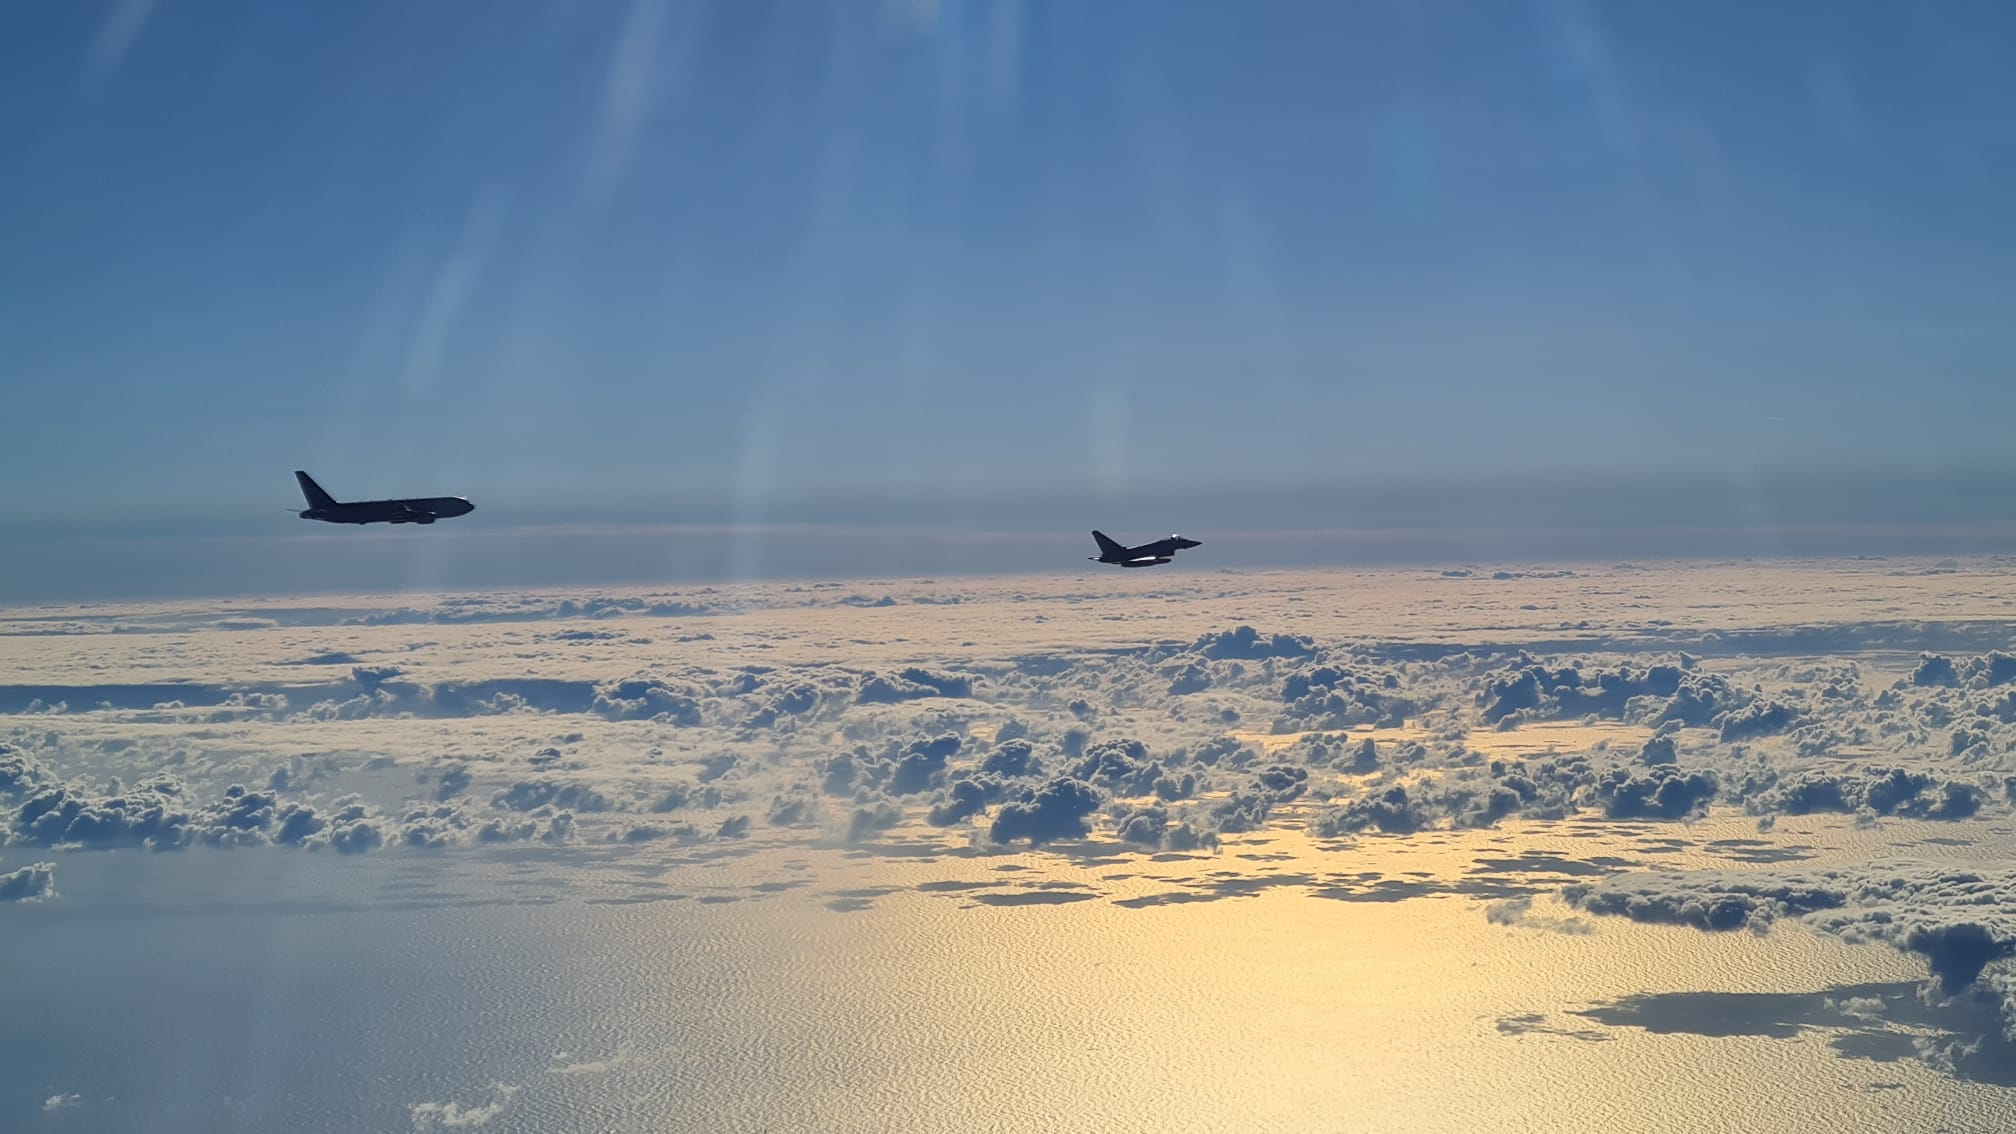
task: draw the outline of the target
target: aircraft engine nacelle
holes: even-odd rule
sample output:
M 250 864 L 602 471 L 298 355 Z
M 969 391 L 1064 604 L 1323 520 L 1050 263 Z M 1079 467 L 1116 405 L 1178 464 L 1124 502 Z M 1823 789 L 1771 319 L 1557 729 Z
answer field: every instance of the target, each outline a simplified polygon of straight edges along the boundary
M 1123 566 L 1129 568 L 1140 568 L 1171 563 L 1173 559 L 1169 557 L 1156 557 L 1154 558 L 1133 560 L 1125 562 Z
M 429 514 L 413 517 L 412 522 L 425 525 L 434 523 L 437 517 Z

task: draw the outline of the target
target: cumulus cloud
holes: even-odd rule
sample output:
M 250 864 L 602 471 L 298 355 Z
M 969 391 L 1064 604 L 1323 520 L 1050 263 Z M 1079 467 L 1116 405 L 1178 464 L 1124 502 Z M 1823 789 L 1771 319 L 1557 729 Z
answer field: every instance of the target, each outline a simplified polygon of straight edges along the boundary
M 1803 712 L 1794 705 L 1774 699 L 1760 699 L 1717 716 L 1714 721 L 1719 726 L 1720 737 L 1724 743 L 1786 732 L 1805 718 Z
M 1120 805 L 1114 811 L 1114 831 L 1121 841 L 1144 849 L 1183 852 L 1213 849 L 1219 845 L 1218 832 L 1206 821 L 1176 817 L 1169 808 L 1161 804 L 1149 804 L 1140 806 Z
M 703 720 L 698 690 L 673 685 L 659 679 L 633 679 L 595 687 L 592 705 L 593 711 L 611 720 L 645 720 L 688 727 L 698 726 Z
M 1573 885 L 1564 892 L 1569 901 L 1592 913 L 1623 916 L 1639 921 L 1687 925 L 1706 930 L 1761 929 L 1782 918 L 1796 918 L 1815 929 L 1851 940 L 1883 942 L 1923 957 L 1943 994 L 1952 995 L 1974 984 L 1988 966 L 2016 954 L 2016 870 L 1983 870 L 1932 863 L 1878 862 L 1855 867 L 1782 873 L 1674 872 L 1617 875 L 1592 885 Z
M 456 1101 L 414 1103 L 408 1107 L 413 1130 L 420 1132 L 472 1128 L 486 1124 L 505 1113 L 520 1088 L 515 1084 L 492 1083 L 486 1102 L 465 1105 Z
M 910 795 L 928 791 L 942 780 L 948 760 L 960 750 L 962 742 L 958 736 L 947 734 L 928 741 L 914 742 L 903 751 L 889 777 L 888 791 L 897 795 Z
M 1915 686 L 1951 686 L 1959 684 L 1959 674 L 1951 659 L 1940 655 L 1926 653 L 1920 655 L 1920 662 L 1908 680 Z
M 493 807 L 515 811 L 533 811 L 545 806 L 583 812 L 598 812 L 610 809 L 611 803 L 607 797 L 586 783 L 548 778 L 517 781 L 494 794 L 490 802 Z
M 1314 642 L 1307 637 L 1285 634 L 1262 635 L 1252 626 L 1241 625 L 1229 631 L 1205 635 L 1196 640 L 1191 649 L 1196 654 L 1207 659 L 1255 659 L 1307 657 L 1315 652 Z
M 810 680 L 797 680 L 766 688 L 759 682 L 753 683 L 748 695 L 755 694 L 756 703 L 745 722 L 745 730 L 766 730 L 793 726 L 799 719 L 814 716 L 830 700 L 828 691 Z
M 845 836 L 846 842 L 857 843 L 867 839 L 877 833 L 895 826 L 902 821 L 903 810 L 892 802 L 885 799 L 866 802 L 856 807 L 850 816 Z
M 1374 784 L 1366 794 L 1313 812 L 1306 825 L 1318 838 L 1338 838 L 1370 830 L 1404 835 L 1424 829 L 1489 827 L 1515 814 L 1532 819 L 1561 818 L 1583 807 L 1604 807 L 1606 784 L 1614 791 L 1617 781 L 1632 781 L 1633 773 L 1616 767 L 1600 772 L 1583 757 L 1533 762 L 1495 760 L 1485 765 L 1457 767 L 1439 775 L 1409 783 Z
M 438 779 L 435 794 L 436 800 L 443 801 L 451 799 L 467 790 L 473 781 L 469 769 L 463 765 L 457 765 L 444 770 Z
M 1519 666 L 1489 675 L 1479 696 L 1482 720 L 1492 725 L 1587 716 L 1624 718 L 1639 701 L 1638 713 L 1657 723 L 1670 719 L 1693 725 L 1709 724 L 1719 712 L 1743 699 L 1722 677 L 1691 672 L 1681 665 L 1623 666 L 1614 667 L 1569 665 L 1551 668 L 1529 659 Z
M 1196 792 L 1197 779 L 1194 774 L 1173 772 L 1151 757 L 1145 744 L 1131 738 L 1118 737 L 1090 745 L 1069 767 L 1067 773 L 1070 777 L 1096 785 L 1120 796 L 1141 796 L 1154 795 L 1167 800 L 1186 798 Z
M 1151 642 L 1114 620 L 1103 642 L 1060 648 L 1040 621 L 1077 594 L 997 596 L 1004 617 L 957 644 L 898 634 L 866 638 L 865 621 L 906 617 L 900 609 L 849 613 L 849 588 L 795 587 L 645 596 L 470 596 L 388 608 L 259 612 L 260 625 L 219 631 L 216 610 L 200 614 L 206 633 L 233 634 L 234 652 L 281 627 L 323 627 L 312 654 L 294 636 L 236 672 L 153 684 L 64 684 L 76 675 L 0 689 L 0 710 L 18 710 L 0 744 L 0 829 L 19 846 L 166 849 L 196 845 L 422 850 L 529 842 L 662 852 L 689 842 L 742 837 L 864 840 L 908 823 L 967 830 L 940 836 L 1035 844 L 1096 836 L 1145 851 L 1209 848 L 1221 837 L 1297 822 L 1322 837 L 1409 833 L 1586 814 L 1636 822 L 1685 822 L 1740 806 L 1764 827 L 1783 814 L 1950 821 L 2004 813 L 2016 796 L 2016 659 L 1987 634 L 1847 627 L 1713 631 L 1667 627 L 1634 608 L 1629 630 L 1499 610 L 1505 641 L 1387 638 L 1269 597 L 1275 622 L 1197 624 Z M 805 606 L 858 621 L 860 640 L 727 618 L 737 612 Z M 1866 654 L 1872 643 L 1919 654 L 1916 670 L 1884 689 L 1852 660 L 1788 652 Z M 877 584 L 901 608 L 930 589 Z M 959 613 L 981 616 L 988 593 L 975 583 Z M 715 619 L 705 636 L 671 620 Z M 1487 589 L 1514 593 L 1521 579 L 1498 579 Z
M 964 743 L 960 736 L 946 732 L 935 737 L 887 741 L 877 751 L 865 745 L 824 758 L 817 766 L 821 789 L 828 795 L 843 796 L 869 793 L 905 796 L 927 793 L 945 784 L 949 760 L 961 751 Z
M 234 783 L 207 801 L 174 777 L 159 774 L 130 787 L 114 782 L 101 792 L 64 782 L 39 764 L 14 755 L 9 764 L 9 788 L 0 794 L 0 813 L 12 844 L 102 850 L 122 848 L 175 849 L 188 846 L 325 845 L 348 854 L 379 846 L 385 839 L 370 808 L 355 797 L 338 800 L 334 814 L 321 814 L 311 805 L 281 799 L 275 792 L 252 790 Z
M 971 697 L 974 683 L 970 677 L 938 674 L 922 668 L 912 667 L 893 674 L 871 674 L 862 678 L 855 698 L 862 704 L 887 704 L 933 697 Z
M 54 863 L 42 862 L 29 865 L 4 874 L 0 874 L 0 903 L 35 902 L 58 897 L 54 884 Z
M 1010 778 L 1016 778 L 1039 774 L 1042 765 L 1036 756 L 1034 747 L 1027 739 L 1017 738 L 1003 738 L 981 763 L 980 773 Z
M 474 837 L 479 844 L 498 844 L 532 839 L 539 835 L 540 828 L 539 823 L 533 819 L 511 820 L 493 817 L 484 821 L 476 827 Z M 556 838 L 547 841 L 563 841 Z
M 1103 797 L 1090 784 L 1060 776 L 1000 808 L 992 824 L 989 837 L 995 842 L 1004 844 L 1020 840 L 1036 845 L 1056 841 L 1085 838 L 1091 832 L 1085 819 L 1100 806 Z
M 1681 772 L 1669 766 L 1659 766 L 1645 772 L 1632 772 L 1618 768 L 1597 782 L 1597 794 L 1608 817 L 1623 819 L 1679 819 L 1703 813 L 1720 788 L 1715 776 L 1706 772 Z
M 1535 914 L 1532 909 L 1534 898 L 1530 895 L 1523 895 L 1489 903 L 1485 910 L 1487 921 L 1493 924 L 1521 927 L 1580 936 L 1595 933 L 1595 925 L 1583 918 L 1556 918 Z
M 1980 787 L 1962 781 L 1942 780 L 1929 773 L 1892 768 L 1867 768 L 1859 772 L 1803 770 L 1754 788 L 1748 805 L 1753 812 L 1800 815 L 1822 812 L 1856 813 L 1862 810 L 1877 816 L 1943 820 L 1965 819 L 1976 815 L 1988 797 Z
M 1310 830 L 1319 837 L 1332 838 L 1360 832 L 1370 828 L 1393 834 L 1404 834 L 1416 831 L 1427 825 L 1430 820 L 1416 807 L 1404 785 L 1395 785 L 1376 795 L 1355 800 L 1341 807 L 1330 809 L 1316 816 L 1310 823 Z
M 52 784 L 53 778 L 40 763 L 4 744 L 0 744 L 0 795 L 18 799 Z
M 976 775 L 963 776 L 952 783 L 947 793 L 928 812 L 927 821 L 931 826 L 944 827 L 956 825 L 981 812 L 987 807 L 1006 798 L 1012 789 L 1008 778 L 989 772 L 982 772 Z
M 92 848 L 147 846 L 163 849 L 179 846 L 198 836 L 191 828 L 198 815 L 186 801 L 181 783 L 161 776 L 126 790 L 98 796 L 67 785 L 51 784 L 20 798 L 11 820 L 14 842 L 51 847 L 71 845 Z M 227 829 L 204 832 L 220 841 L 229 841 Z
M 329 819 L 326 827 L 328 844 L 340 854 L 361 854 L 383 845 L 385 838 L 383 831 L 371 816 L 368 806 L 353 796 L 338 801 L 336 812 Z
M 1397 726 L 1422 711 L 1425 702 L 1404 692 L 1400 676 L 1391 670 L 1366 666 L 1329 664 L 1291 672 L 1281 683 L 1280 697 L 1283 702 L 1274 731 L 1321 730 L 1341 730 L 1360 725 Z

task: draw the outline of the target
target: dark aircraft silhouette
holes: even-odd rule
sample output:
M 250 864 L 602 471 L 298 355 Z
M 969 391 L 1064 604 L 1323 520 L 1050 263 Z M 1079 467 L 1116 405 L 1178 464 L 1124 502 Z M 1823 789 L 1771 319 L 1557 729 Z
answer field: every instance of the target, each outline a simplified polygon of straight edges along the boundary
M 474 505 L 459 497 L 412 498 L 375 501 L 339 502 L 322 489 L 306 472 L 296 470 L 295 475 L 309 508 L 298 511 L 300 518 L 335 523 L 364 524 L 376 522 L 432 524 L 440 518 L 461 516 L 473 511 Z
M 1089 559 L 1104 564 L 1115 564 L 1127 568 L 1141 568 L 1170 563 L 1177 551 L 1201 546 L 1201 542 L 1172 534 L 1169 538 L 1133 547 L 1124 546 L 1096 529 L 1092 534 L 1102 553 Z

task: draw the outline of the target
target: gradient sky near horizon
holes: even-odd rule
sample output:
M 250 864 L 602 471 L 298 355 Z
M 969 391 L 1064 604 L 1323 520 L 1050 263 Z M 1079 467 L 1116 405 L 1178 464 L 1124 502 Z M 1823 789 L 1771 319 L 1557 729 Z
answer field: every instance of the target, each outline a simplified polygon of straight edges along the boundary
M 870 501 L 943 493 L 1123 501 L 1146 486 L 1319 490 L 1390 478 L 1842 468 L 2005 468 L 2015 326 L 2015 11 L 2002 4 L 1155 3 L 352 3 L 121 2 L 11 5 L 0 16 L 0 373 L 0 524 L 261 513 L 296 502 L 287 470 L 310 467 L 340 496 L 457 492 L 526 516 L 668 499 L 725 501 L 731 519 L 772 518 L 778 501 L 843 491 Z

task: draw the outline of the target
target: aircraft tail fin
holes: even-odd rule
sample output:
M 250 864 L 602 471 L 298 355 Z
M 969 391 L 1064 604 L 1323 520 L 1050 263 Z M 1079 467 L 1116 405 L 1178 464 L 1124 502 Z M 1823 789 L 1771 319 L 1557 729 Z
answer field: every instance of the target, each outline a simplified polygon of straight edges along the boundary
M 323 489 L 304 471 L 297 470 L 294 474 L 306 501 L 312 509 L 322 509 L 336 506 L 338 502 Z
M 1127 548 L 1100 531 L 1095 530 L 1091 533 L 1103 556 L 1116 556 L 1125 552 Z

